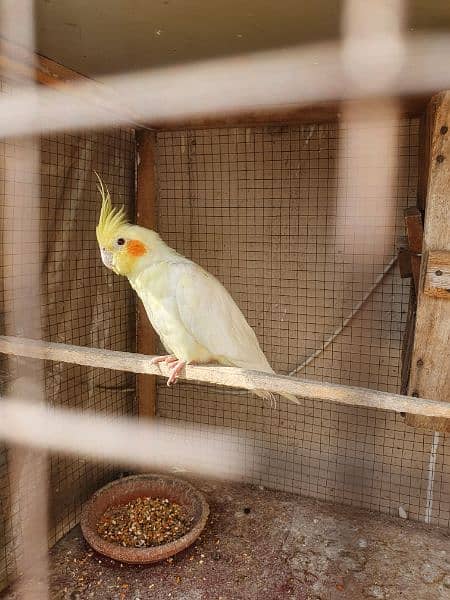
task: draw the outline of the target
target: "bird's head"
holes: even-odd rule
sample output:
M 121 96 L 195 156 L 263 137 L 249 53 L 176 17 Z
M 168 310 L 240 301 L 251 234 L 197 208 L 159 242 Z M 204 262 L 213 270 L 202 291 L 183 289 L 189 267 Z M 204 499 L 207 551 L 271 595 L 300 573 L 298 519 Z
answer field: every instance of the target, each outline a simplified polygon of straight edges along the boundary
M 96 230 L 97 239 L 100 249 L 102 261 L 106 267 L 113 270 L 116 274 L 131 277 L 142 265 L 148 261 L 153 249 L 160 239 L 156 233 L 142 227 L 130 224 L 127 220 L 124 208 L 113 208 L 109 191 L 97 174 L 99 181 L 98 187 L 102 200 L 101 212 Z

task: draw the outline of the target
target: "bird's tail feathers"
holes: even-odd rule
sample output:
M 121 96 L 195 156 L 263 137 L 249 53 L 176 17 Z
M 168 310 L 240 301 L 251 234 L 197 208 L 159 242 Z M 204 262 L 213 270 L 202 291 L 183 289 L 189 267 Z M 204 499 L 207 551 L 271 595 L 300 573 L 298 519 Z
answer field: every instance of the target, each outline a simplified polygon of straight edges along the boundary
M 276 408 L 277 405 L 276 396 L 274 393 L 263 390 L 253 390 L 253 393 L 259 397 L 269 402 L 271 407 Z M 295 396 L 291 394 L 279 394 L 284 398 L 296 404 L 300 404 L 299 399 Z
M 280 394 L 282 397 L 296 404 L 300 404 L 301 402 L 295 395 L 287 393 L 285 394 Z
M 252 390 L 253 393 L 257 396 L 265 400 L 270 403 L 271 408 L 276 408 L 277 403 L 276 402 L 276 398 L 275 394 L 272 393 L 264 390 Z

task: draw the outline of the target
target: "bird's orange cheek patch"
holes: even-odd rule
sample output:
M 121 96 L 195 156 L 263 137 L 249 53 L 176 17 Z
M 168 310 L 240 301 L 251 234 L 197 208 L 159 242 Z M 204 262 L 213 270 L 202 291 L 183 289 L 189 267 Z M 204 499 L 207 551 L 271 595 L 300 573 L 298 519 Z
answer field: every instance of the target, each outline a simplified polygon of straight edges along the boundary
M 146 254 L 147 250 L 146 247 L 141 241 L 137 240 L 130 240 L 127 244 L 126 251 L 127 249 L 128 254 L 134 257 L 140 257 Z

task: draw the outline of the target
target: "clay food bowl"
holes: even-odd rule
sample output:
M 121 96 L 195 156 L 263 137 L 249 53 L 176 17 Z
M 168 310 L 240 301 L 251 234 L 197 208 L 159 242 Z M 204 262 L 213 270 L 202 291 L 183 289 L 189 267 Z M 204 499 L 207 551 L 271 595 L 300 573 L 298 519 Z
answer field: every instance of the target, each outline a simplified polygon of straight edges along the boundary
M 206 523 L 209 513 L 209 507 L 203 495 L 187 482 L 173 477 L 153 474 L 139 474 L 114 481 L 106 485 L 94 493 L 83 509 L 80 523 L 83 535 L 90 546 L 98 552 L 110 558 L 124 563 L 145 564 L 157 562 L 172 556 L 188 547 L 198 538 Z M 192 519 L 192 526 L 186 534 L 176 540 L 156 546 L 146 547 L 125 547 L 102 538 L 97 531 L 97 525 L 100 518 L 109 507 L 125 504 L 140 497 L 166 498 L 171 502 L 175 502 L 182 506 L 186 512 L 188 518 Z

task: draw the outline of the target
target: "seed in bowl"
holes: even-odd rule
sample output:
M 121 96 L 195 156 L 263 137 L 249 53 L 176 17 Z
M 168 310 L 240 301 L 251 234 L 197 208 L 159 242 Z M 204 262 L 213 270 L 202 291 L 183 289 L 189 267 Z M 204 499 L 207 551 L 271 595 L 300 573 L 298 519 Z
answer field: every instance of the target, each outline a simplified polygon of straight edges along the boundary
M 163 498 L 140 497 L 125 504 L 109 507 L 102 515 L 97 525 L 97 531 L 100 536 L 107 541 L 115 543 L 125 547 L 145 547 L 158 546 L 176 540 L 188 532 L 191 526 L 191 521 L 182 506 Z

